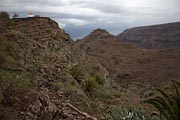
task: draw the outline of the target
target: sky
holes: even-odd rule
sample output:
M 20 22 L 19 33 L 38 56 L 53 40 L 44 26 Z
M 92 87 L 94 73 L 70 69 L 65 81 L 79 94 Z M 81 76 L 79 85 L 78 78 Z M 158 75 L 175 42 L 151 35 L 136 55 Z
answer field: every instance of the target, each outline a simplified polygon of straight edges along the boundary
M 140 26 L 159 24 L 167 23 L 172 22 L 176 22 L 180 21 L 180 0 L 0 0 L 0 11 L 7 11 L 11 15 L 17 13 L 22 17 L 26 17 L 29 12 L 37 15 L 50 17 L 55 20 L 59 24 L 60 28 L 63 28 L 74 40 L 82 38 L 88 34 L 95 29 L 100 28 L 105 29 L 111 33 L 116 35 L 128 28 Z

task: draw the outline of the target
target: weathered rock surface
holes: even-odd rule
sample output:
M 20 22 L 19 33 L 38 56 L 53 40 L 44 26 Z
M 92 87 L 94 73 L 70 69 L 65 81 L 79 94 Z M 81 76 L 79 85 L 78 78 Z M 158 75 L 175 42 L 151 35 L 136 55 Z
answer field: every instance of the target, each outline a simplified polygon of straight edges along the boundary
M 79 68 L 86 76 L 91 77 L 95 76 L 97 74 L 102 76 L 104 82 L 108 81 L 108 74 L 107 70 L 92 57 L 87 55 L 84 51 L 75 46 L 72 40 L 67 33 L 63 30 L 59 28 L 57 23 L 49 18 L 45 17 L 37 17 L 33 18 L 18 18 L 10 20 L 10 26 L 4 28 L 0 28 L 1 33 L 0 36 L 0 81 L 5 81 L 4 83 L 0 83 L 0 113 L 0 119 L 15 120 L 61 120 L 93 120 L 94 118 L 85 113 L 80 111 L 86 111 L 87 107 L 91 109 L 91 106 L 86 107 L 89 101 L 89 100 L 84 88 L 83 83 L 85 78 L 76 80 L 73 76 L 71 72 L 74 66 L 78 66 Z M 10 73 L 12 75 L 11 79 L 18 81 L 18 85 L 21 84 L 17 91 L 13 88 L 17 89 L 13 82 L 10 86 L 7 82 L 9 78 Z M 4 95 L 5 92 L 9 94 L 7 97 L 3 96 L 2 97 L 1 91 Z M 27 88 L 22 90 L 21 88 L 25 84 Z M 31 82 L 27 85 L 26 80 Z M 5 90 L 2 92 L 2 90 L 5 88 L 10 91 Z M 20 79 L 21 74 L 25 75 Z M 5 73 L 9 74 L 7 76 L 3 75 Z M 5 103 L 1 104 L 2 100 Z M 56 92 L 57 90 L 61 91 L 61 92 Z M 69 100 L 71 102 L 66 102 Z M 1 87 L 5 85 L 5 87 Z
M 180 22 L 175 22 L 177 23 L 172 23 L 157 25 L 149 26 L 139 27 L 128 29 L 118 35 L 117 36 L 117 37 L 121 42 L 126 43 L 131 43 L 136 45 L 141 48 L 149 48 L 147 49 L 154 48 L 169 48 L 180 49 Z
M 24 97 L 18 98 L 18 96 L 16 96 L 16 100 L 14 101 L 16 110 L 18 111 L 18 115 L 19 115 L 21 119 L 26 120 L 97 120 L 97 119 L 79 110 L 71 104 L 70 104 L 68 100 L 66 100 L 63 93 L 59 91 L 51 91 L 46 88 L 42 88 L 37 92 L 38 91 L 31 92 L 31 96 L 27 96 L 25 95 Z M 23 108 L 22 110 L 22 105 L 23 107 L 26 102 L 26 108 Z M 32 99 L 31 97 L 33 97 L 33 101 Z

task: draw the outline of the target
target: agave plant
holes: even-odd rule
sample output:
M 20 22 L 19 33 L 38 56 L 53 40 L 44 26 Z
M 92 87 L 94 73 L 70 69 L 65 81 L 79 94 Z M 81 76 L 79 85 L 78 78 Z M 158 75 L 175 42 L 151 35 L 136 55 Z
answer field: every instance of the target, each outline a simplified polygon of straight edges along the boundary
M 111 113 L 108 113 L 110 112 L 104 114 L 104 116 L 99 120 L 156 120 L 158 119 L 153 119 L 155 118 L 151 116 L 142 109 L 138 109 L 134 108 L 132 109 L 128 109 L 124 108 L 126 109 L 121 109 L 119 112 L 115 111 Z
M 154 106 L 159 112 L 159 114 L 160 120 L 180 120 L 180 82 L 174 81 L 172 81 L 172 85 L 162 90 L 160 89 L 156 89 L 156 91 L 161 94 L 159 94 L 153 98 L 146 100 L 145 101 L 145 102 L 150 104 Z

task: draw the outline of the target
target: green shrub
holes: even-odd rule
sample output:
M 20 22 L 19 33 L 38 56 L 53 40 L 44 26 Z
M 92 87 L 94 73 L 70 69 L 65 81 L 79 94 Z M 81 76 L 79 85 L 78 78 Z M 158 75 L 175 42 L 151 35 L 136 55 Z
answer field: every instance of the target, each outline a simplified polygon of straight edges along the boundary
M 95 98 L 105 103 L 109 103 L 109 101 L 112 101 L 116 98 L 120 98 L 121 96 L 121 94 L 118 90 L 111 87 L 103 86 L 104 87 L 98 86 L 98 89 L 95 90 L 95 92 L 93 92 L 94 99 Z
M 11 19 L 9 18 L 9 14 L 5 11 L 0 11 L 0 19 L 7 20 Z
M 51 83 L 54 88 L 62 91 L 66 93 L 69 92 L 78 92 L 78 89 L 76 85 L 72 82 L 60 82 L 56 81 L 58 82 L 53 82 Z
M 17 91 L 21 91 L 26 89 L 30 87 L 33 81 L 33 75 L 30 73 L 26 72 L 18 73 L 11 71 L 0 69 L 0 102 L 3 101 L 3 103 L 8 104 L 10 103 L 10 99 L 13 94 Z
M 74 65 L 70 71 L 70 73 L 75 80 L 77 80 L 78 83 L 80 83 L 83 78 L 84 80 L 84 73 L 82 71 L 81 67 L 79 65 L 75 65 L 75 67 Z
M 88 92 L 93 92 L 91 91 L 95 90 L 96 84 L 97 84 L 94 78 L 89 79 L 85 80 L 85 90 Z
M 0 11 L 0 19 L 2 22 L 2 24 L 6 26 L 7 22 L 8 24 L 10 20 L 9 15 L 6 11 Z
M 0 34 L 0 44 L 1 42 L 0 47 L 0 65 L 3 66 L 9 66 L 14 65 L 12 66 L 17 66 L 17 60 L 18 56 L 17 53 L 18 53 L 16 49 L 15 48 L 15 43 L 13 43 L 13 40 L 9 40 L 4 37 L 3 38 Z M 9 38 L 13 38 L 12 36 Z M 9 34 L 8 32 L 7 34 Z
M 49 29 L 47 29 L 46 32 L 48 34 L 52 33 L 53 32 Z
M 96 75 L 95 77 L 95 81 L 100 85 L 104 85 L 104 81 L 102 77 L 100 75 Z

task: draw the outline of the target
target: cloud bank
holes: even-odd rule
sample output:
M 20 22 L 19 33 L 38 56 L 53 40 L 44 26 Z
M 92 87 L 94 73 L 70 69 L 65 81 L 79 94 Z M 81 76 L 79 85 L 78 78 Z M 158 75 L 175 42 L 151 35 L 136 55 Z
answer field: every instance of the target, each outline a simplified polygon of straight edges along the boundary
M 60 27 L 64 29 L 70 34 L 73 39 L 81 38 L 88 34 L 91 30 L 98 28 L 103 28 L 114 34 L 118 34 L 127 28 L 138 26 L 147 25 L 158 24 L 163 23 L 180 21 L 180 0 L 122 0 L 113 0 L 109 1 L 101 0 L 47 0 L 33 0 L 29 1 L 25 0 L 0 0 L 0 10 L 7 11 L 12 14 L 15 12 L 20 14 L 20 16 L 25 17 L 28 12 L 32 12 L 35 14 L 39 14 L 42 16 L 48 16 L 52 18 L 58 22 Z

